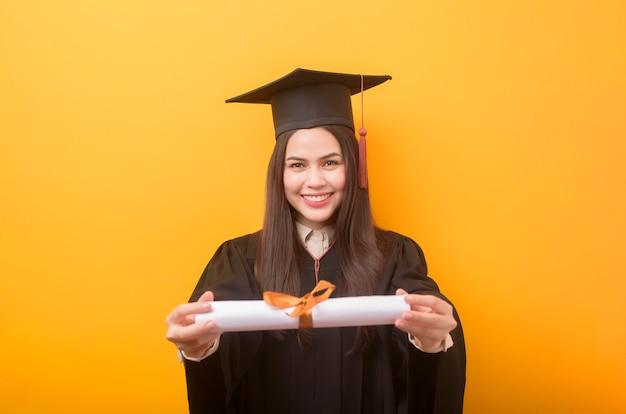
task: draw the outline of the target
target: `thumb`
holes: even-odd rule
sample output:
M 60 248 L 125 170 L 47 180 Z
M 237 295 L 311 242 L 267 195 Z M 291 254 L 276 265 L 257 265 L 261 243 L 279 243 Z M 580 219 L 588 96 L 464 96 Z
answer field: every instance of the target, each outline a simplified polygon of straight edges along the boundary
M 200 298 L 199 297 L 198 302 L 210 302 L 214 301 L 214 295 L 212 291 L 206 291 L 208 292 L 204 292 Z

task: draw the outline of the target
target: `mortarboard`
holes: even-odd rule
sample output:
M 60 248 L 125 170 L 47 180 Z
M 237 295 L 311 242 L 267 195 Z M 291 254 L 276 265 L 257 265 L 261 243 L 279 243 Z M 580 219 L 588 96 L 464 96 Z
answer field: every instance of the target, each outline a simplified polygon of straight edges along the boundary
M 317 71 L 299 68 L 276 80 L 258 88 L 240 95 L 226 100 L 227 104 L 233 102 L 270 104 L 272 112 L 276 137 L 285 132 L 299 129 L 303 129 L 326 125 L 343 125 L 355 131 L 351 100 L 352 95 L 378 85 L 392 78 L 387 75 L 371 75 L 351 74 Z M 367 188 L 365 145 L 365 129 L 361 128 L 360 152 L 361 156 L 360 169 L 360 187 Z
M 354 94 L 378 85 L 390 79 L 388 75 L 377 76 L 316 71 L 298 68 L 279 79 L 246 93 L 226 100 L 226 102 L 256 103 L 271 104 L 276 136 L 287 131 L 325 125 L 344 125 L 355 131 L 350 96 Z

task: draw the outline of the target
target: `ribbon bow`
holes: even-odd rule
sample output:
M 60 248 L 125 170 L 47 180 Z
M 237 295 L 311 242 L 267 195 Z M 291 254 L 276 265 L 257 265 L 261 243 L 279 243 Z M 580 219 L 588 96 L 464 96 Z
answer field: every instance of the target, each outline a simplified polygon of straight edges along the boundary
M 321 280 L 312 291 L 299 298 L 287 294 L 268 291 L 263 293 L 263 300 L 270 305 L 276 307 L 284 309 L 292 307 L 296 308 L 288 315 L 292 317 L 299 317 L 299 329 L 308 329 L 313 328 L 312 309 L 315 305 L 327 299 L 335 289 L 335 285 L 325 280 Z

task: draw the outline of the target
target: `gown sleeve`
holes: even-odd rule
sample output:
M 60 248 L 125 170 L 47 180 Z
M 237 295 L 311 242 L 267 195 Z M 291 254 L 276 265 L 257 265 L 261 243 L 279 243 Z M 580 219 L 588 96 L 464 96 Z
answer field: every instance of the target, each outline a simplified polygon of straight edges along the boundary
M 261 343 L 262 335 L 258 332 L 245 332 L 241 333 L 225 333 L 221 336 L 219 349 L 212 355 L 199 362 L 184 360 L 187 386 L 190 414 L 205 413 L 224 413 L 228 411 L 228 403 L 237 384 Z M 259 299 L 261 295 L 255 281 L 253 270 L 256 248 L 257 232 L 255 234 L 241 237 L 224 243 L 220 246 L 204 270 L 191 296 L 190 301 L 196 301 L 206 291 L 213 291 L 216 300 L 244 300 Z M 237 352 L 244 348 L 246 352 Z
M 462 413 L 466 373 L 466 357 L 463 331 L 458 313 L 454 307 L 453 313 L 458 325 L 451 333 L 454 345 L 446 351 L 432 354 L 422 352 L 409 343 L 406 333 L 394 328 L 393 341 L 397 351 L 401 356 L 402 365 L 399 370 L 406 383 L 406 396 L 407 412 L 430 413 L 439 414 Z M 390 233 L 390 259 L 386 265 L 383 280 L 387 282 L 386 293 L 395 293 L 396 288 L 402 288 L 410 293 L 435 295 L 452 304 L 440 291 L 435 281 L 428 276 L 426 263 L 423 252 L 419 245 L 409 238 L 395 233 Z

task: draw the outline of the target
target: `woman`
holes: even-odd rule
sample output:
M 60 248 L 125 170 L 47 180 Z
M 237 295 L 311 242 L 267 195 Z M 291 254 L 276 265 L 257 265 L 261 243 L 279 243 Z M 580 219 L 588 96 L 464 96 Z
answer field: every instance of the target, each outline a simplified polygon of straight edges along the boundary
M 381 83 L 390 78 L 297 70 L 285 77 L 229 101 L 271 103 L 277 140 L 268 168 L 266 213 L 262 231 L 225 242 L 209 262 L 188 303 L 179 306 L 167 317 L 168 337 L 181 352 L 185 363 L 190 411 L 194 413 L 209 412 L 260 413 L 462 413 L 465 378 L 465 351 L 462 331 L 456 312 L 427 273 L 424 257 L 418 245 L 407 237 L 374 227 L 367 188 L 359 178 L 359 146 L 354 133 L 350 95 Z M 260 299 L 263 291 L 279 291 L 299 297 L 312 290 L 319 280 L 326 280 L 338 286 L 333 296 L 403 294 L 410 307 L 392 326 L 359 327 L 263 332 L 218 333 L 214 322 L 194 324 L 194 314 L 210 312 L 212 300 Z

